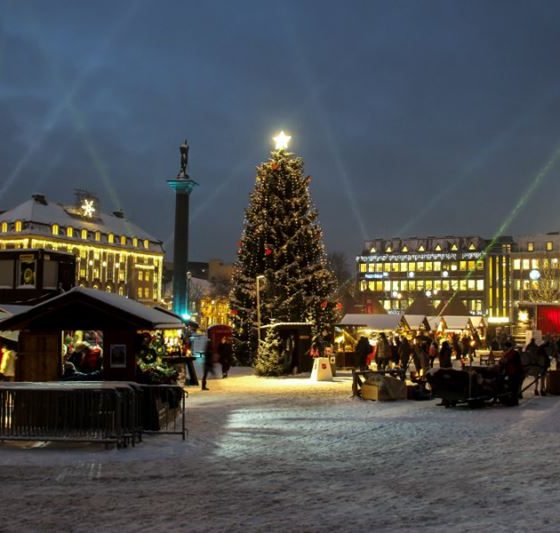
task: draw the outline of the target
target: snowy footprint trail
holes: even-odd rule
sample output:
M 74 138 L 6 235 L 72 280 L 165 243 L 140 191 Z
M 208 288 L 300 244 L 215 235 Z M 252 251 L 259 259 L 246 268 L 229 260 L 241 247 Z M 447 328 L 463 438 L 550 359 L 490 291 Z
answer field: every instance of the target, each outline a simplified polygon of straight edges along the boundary
M 42 530 L 94 531 L 351 531 L 361 529 L 380 531 L 558 531 L 557 504 L 560 498 L 558 450 L 560 397 L 528 398 L 517 408 L 492 407 L 478 410 L 437 408 L 435 401 L 379 403 L 352 399 L 350 379 L 342 377 L 335 382 L 312 384 L 301 378 L 267 379 L 249 375 L 237 368 L 227 380 L 210 380 L 208 393 L 191 389 L 187 405 L 189 435 L 185 443 L 175 436 L 149 437 L 134 449 L 108 451 L 94 446 L 46 446 L 20 450 L 11 445 L 0 445 L 1 479 L 6 512 L 2 522 L 2 531 Z

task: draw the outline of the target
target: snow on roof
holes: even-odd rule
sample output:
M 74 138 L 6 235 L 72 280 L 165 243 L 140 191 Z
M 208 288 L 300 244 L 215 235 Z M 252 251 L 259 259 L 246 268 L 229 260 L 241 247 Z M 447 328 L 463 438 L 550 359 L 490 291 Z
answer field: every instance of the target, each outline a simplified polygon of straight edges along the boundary
M 446 325 L 446 329 L 451 330 L 461 330 L 469 328 L 471 316 L 454 316 L 446 315 L 441 317 Z
M 65 206 L 61 204 L 52 202 L 39 202 L 32 198 L 17 206 L 0 214 L 0 222 L 13 222 L 17 221 L 28 222 L 48 226 L 44 228 L 33 226 L 29 229 L 23 229 L 22 233 L 35 233 L 39 232 L 51 234 L 51 228 L 52 224 L 80 229 L 86 229 L 90 231 L 99 231 L 106 234 L 111 233 L 141 239 L 146 239 L 155 243 L 161 242 L 124 217 L 98 212 L 90 221 L 79 216 L 72 216 L 71 211 L 75 206 Z
M 436 330 L 438 327 L 442 319 L 440 316 L 428 316 L 427 315 L 426 320 L 428 323 L 430 330 Z
M 66 299 L 72 294 L 82 294 L 114 308 L 117 312 L 120 311 L 134 316 L 151 324 L 154 329 L 179 329 L 183 327 L 183 323 L 180 318 L 147 306 L 136 301 L 117 294 L 84 287 L 75 287 L 66 292 L 44 301 L 20 313 L 21 314 L 28 312 L 34 313 L 35 311 L 49 308 L 60 299 Z M 1 318 L 8 318 L 10 315 Z M 2 323 L 0 320 L 0 328 Z
M 472 316 L 471 315 L 470 320 L 474 328 L 482 327 L 487 325 L 486 322 L 485 318 L 481 316 Z
M 33 306 L 28 305 L 6 304 L 0 304 L 0 311 L 2 314 L 2 318 L 16 314 L 28 310 Z
M 364 326 L 374 330 L 394 330 L 399 327 L 401 320 L 401 315 L 397 315 L 367 314 L 346 314 L 340 323 L 342 325 Z
M 424 320 L 426 317 L 425 315 L 405 314 L 403 318 L 411 329 L 417 329 L 423 324 Z

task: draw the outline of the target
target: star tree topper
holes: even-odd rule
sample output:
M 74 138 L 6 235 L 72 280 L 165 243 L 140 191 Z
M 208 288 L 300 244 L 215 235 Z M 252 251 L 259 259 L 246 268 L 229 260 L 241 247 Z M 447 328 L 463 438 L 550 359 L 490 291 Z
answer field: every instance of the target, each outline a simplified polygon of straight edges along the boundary
M 282 131 L 272 139 L 275 141 L 276 149 L 279 150 L 287 149 L 289 143 L 292 137 L 287 135 Z

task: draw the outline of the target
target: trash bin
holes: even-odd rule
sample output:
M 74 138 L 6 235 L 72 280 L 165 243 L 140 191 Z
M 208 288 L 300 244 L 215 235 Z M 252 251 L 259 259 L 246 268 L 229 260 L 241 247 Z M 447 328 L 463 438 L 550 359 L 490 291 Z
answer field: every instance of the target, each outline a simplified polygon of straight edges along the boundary
M 310 377 L 311 381 L 332 381 L 332 375 L 330 359 L 325 357 L 318 357 L 314 359 L 312 372 Z

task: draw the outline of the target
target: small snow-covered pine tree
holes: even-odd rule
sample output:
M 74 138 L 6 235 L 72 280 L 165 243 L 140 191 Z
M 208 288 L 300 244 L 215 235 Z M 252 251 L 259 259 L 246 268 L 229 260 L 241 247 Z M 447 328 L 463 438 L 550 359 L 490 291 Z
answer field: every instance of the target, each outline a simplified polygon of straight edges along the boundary
M 267 328 L 266 337 L 258 349 L 257 357 L 255 363 L 255 371 L 257 375 L 266 376 L 279 376 L 285 374 L 287 370 L 287 364 L 283 357 L 281 339 L 275 327 Z
M 265 279 L 260 288 L 261 324 L 265 325 L 273 320 L 285 322 L 313 322 L 313 336 L 318 336 L 334 324 L 336 316 L 335 303 L 333 299 L 336 282 L 334 276 L 328 267 L 321 229 L 317 221 L 317 212 L 312 203 L 309 191 L 310 177 L 303 174 L 303 159 L 283 149 L 276 149 L 271 152 L 270 159 L 258 167 L 256 181 L 245 216 L 243 233 L 238 249 L 238 256 L 234 269 L 230 302 L 236 339 L 234 355 L 241 364 L 251 364 L 257 350 L 256 278 L 263 275 Z

